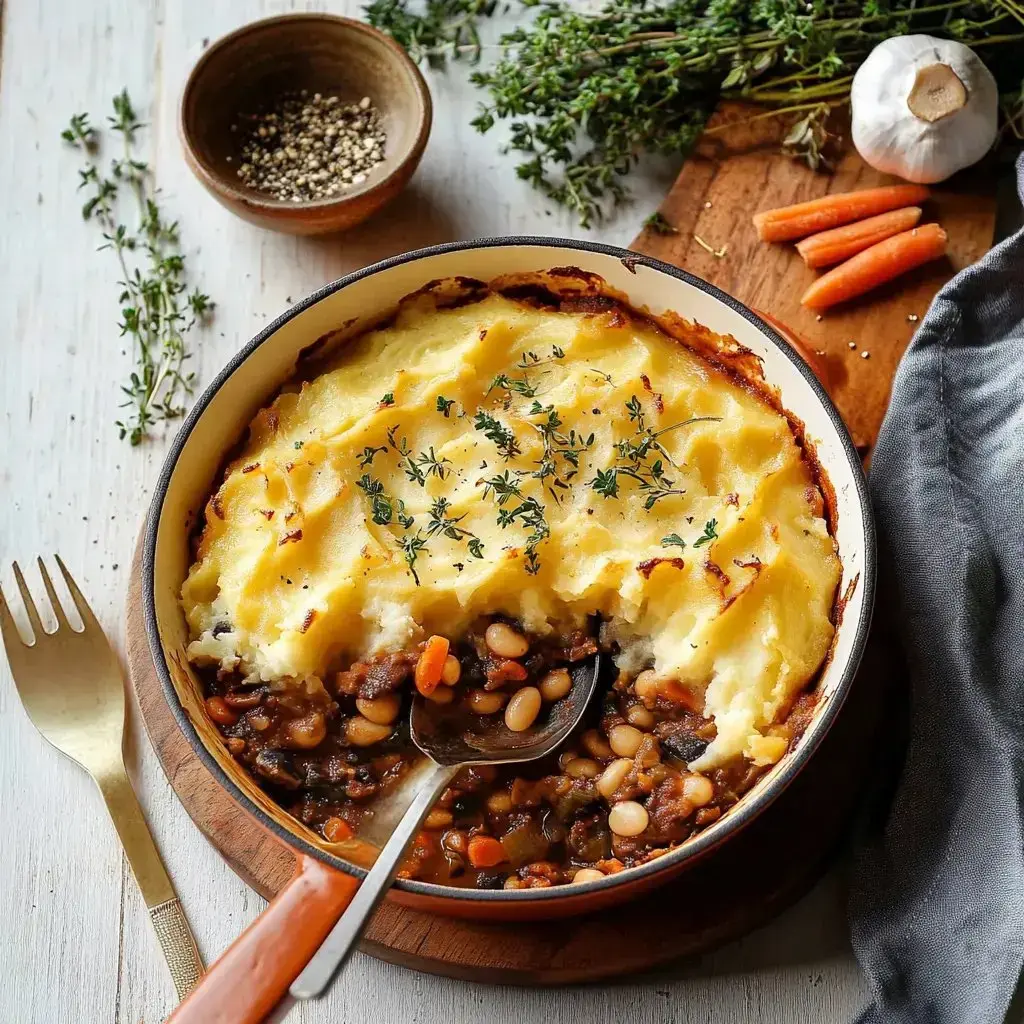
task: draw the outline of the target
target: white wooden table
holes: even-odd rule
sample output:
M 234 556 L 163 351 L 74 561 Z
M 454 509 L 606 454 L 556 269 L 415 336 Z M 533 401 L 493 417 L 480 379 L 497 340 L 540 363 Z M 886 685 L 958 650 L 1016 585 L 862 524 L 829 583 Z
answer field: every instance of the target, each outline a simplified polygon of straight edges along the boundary
M 278 0 L 3 0 L 0 67 L 0 454 L 0 582 L 11 587 L 10 560 L 60 551 L 113 639 L 120 640 L 128 565 L 167 438 L 133 449 L 116 437 L 117 384 L 129 364 L 118 335 L 114 268 L 109 253 L 95 253 L 96 228 L 82 222 L 76 189 L 78 157 L 58 140 L 71 113 L 86 110 L 101 121 L 114 94 L 126 85 L 153 130 L 144 137 L 168 213 L 180 219 L 191 270 L 218 303 L 216 324 L 203 338 L 197 367 L 204 382 L 263 324 L 322 283 L 394 253 L 441 241 L 513 233 L 581 235 L 571 216 L 552 209 L 518 180 L 494 137 L 480 137 L 468 125 L 477 101 L 462 69 L 431 77 L 436 117 L 426 157 L 409 190 L 378 218 L 342 238 L 303 240 L 265 233 L 240 222 L 209 199 L 183 166 L 175 129 L 176 102 L 185 75 L 206 42 L 243 23 L 293 6 Z M 0 1023 L 160 1022 L 174 1006 L 174 994 L 146 913 L 97 793 L 86 776 L 41 741 L 21 709 L 4 660 L 0 662 Z M 497 1024 L 509 1021 L 748 1022 L 845 1021 L 863 1001 L 862 983 L 845 937 L 842 887 L 835 873 L 808 899 L 767 929 L 702 960 L 652 979 L 627 979 L 616 985 L 546 991 L 488 987 L 417 974 L 357 955 L 325 1001 L 296 1009 L 295 1022 L 444 1021 Z M 212 961 L 264 906 L 229 869 L 190 822 L 163 775 L 136 718 L 131 729 L 133 771 L 152 826 L 207 961 Z M 589 235 L 625 245 L 668 185 L 672 169 L 636 183 L 637 204 Z M 309 5 L 358 15 L 358 0 Z

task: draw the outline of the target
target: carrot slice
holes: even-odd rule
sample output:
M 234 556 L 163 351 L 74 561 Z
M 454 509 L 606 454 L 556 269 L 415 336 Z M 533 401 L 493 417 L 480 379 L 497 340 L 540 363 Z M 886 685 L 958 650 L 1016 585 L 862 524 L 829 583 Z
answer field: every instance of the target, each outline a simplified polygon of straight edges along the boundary
M 415 668 L 415 684 L 418 691 L 424 696 L 428 696 L 436 689 L 440 682 L 444 664 L 449 652 L 449 642 L 446 638 L 433 634 L 426 643 Z
M 486 868 L 493 867 L 506 860 L 505 850 L 502 844 L 496 839 L 488 836 L 478 835 L 469 840 L 467 851 L 470 864 L 475 868 Z
M 914 206 L 888 212 L 850 224 L 812 235 L 797 243 L 796 248 L 808 267 L 817 268 L 838 263 L 885 239 L 916 226 L 922 214 L 921 208 Z
M 322 830 L 325 837 L 330 843 L 340 843 L 352 837 L 354 833 L 352 827 L 344 820 L 339 817 L 329 817 L 323 826 Z
M 790 241 L 894 209 L 920 203 L 929 196 L 927 186 L 908 184 L 827 195 L 804 203 L 761 212 L 754 215 L 753 222 L 762 241 L 773 242 Z
M 816 280 L 802 296 L 801 303 L 814 310 L 821 310 L 860 295 L 914 268 L 946 254 L 947 234 L 938 224 L 930 223 L 884 240 L 852 257 Z

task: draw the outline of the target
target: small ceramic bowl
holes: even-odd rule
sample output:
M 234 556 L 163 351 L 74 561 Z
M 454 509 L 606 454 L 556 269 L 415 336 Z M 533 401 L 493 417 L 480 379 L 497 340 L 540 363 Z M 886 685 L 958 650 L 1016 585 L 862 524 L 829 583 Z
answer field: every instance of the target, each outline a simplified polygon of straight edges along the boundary
M 378 210 L 403 189 L 420 161 L 431 128 L 432 106 L 429 90 L 416 66 L 394 41 L 363 22 L 321 13 L 301 13 L 274 17 L 252 23 L 214 42 L 199 59 L 186 82 L 179 110 L 179 132 L 187 164 L 218 202 L 245 219 L 262 227 L 294 234 L 319 234 L 351 228 Z M 245 132 L 241 116 L 254 114 L 273 104 L 280 95 L 304 90 L 338 96 L 347 103 L 368 96 L 381 116 L 386 137 L 383 162 L 367 174 L 365 182 L 331 198 L 301 202 L 277 199 L 245 184 L 237 175 Z

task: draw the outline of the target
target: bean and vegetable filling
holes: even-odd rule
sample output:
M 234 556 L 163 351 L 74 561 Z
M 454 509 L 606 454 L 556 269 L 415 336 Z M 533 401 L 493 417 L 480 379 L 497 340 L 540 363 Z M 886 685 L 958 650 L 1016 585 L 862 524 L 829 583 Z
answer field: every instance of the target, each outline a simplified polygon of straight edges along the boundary
M 716 736 L 715 722 L 702 716 L 702 694 L 647 670 L 633 677 L 620 673 L 558 754 L 529 765 L 467 768 L 439 798 L 408 854 L 400 877 L 479 888 L 529 888 L 596 879 L 658 857 L 717 820 L 785 751 L 804 728 L 813 706 L 813 694 L 800 696 L 786 720 L 769 728 L 756 762 L 740 757 L 704 774 L 687 770 Z M 513 622 L 495 620 L 478 622 L 457 645 L 437 635 L 412 649 L 352 664 L 323 683 L 313 676 L 284 689 L 249 683 L 243 675 L 223 670 L 208 672 L 206 708 L 224 736 L 228 748 L 276 802 L 332 843 L 351 837 L 378 795 L 397 782 L 419 755 L 408 736 L 408 706 L 413 691 L 465 718 L 467 727 L 479 732 L 502 720 L 510 731 L 525 731 L 571 691 L 570 667 L 598 651 L 597 631 L 578 630 L 556 638 L 531 638 Z

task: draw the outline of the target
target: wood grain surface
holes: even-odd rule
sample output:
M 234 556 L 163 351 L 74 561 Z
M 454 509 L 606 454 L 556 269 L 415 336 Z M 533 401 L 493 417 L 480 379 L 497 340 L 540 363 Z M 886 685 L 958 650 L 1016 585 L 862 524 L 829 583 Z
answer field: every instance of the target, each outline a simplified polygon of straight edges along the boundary
M 639 973 L 703 953 L 764 923 L 806 892 L 817 879 L 852 823 L 868 774 L 849 770 L 865 749 L 876 748 L 882 739 L 880 726 L 897 684 L 879 645 L 870 650 L 840 716 L 805 770 L 772 806 L 728 843 L 652 894 L 602 912 L 564 920 L 509 924 L 477 923 L 424 914 L 387 902 L 374 916 L 360 948 L 381 960 L 422 971 L 466 980 L 519 985 L 557 985 Z M 129 674 L 149 738 L 172 787 L 195 823 L 235 872 L 267 899 L 276 893 L 295 871 L 293 852 L 241 810 L 199 760 L 172 715 L 154 667 L 145 632 L 142 608 L 141 549 L 136 550 L 126 605 L 126 642 Z
M 774 315 L 803 338 L 814 350 L 825 353 L 833 396 L 859 448 L 866 454 L 875 439 L 886 409 L 895 367 L 936 291 L 957 270 L 976 261 L 991 247 L 996 209 L 994 176 L 982 170 L 935 187 L 922 221 L 938 220 L 950 236 L 948 258 L 922 267 L 864 297 L 819 316 L 799 305 L 800 296 L 818 273 L 807 268 L 791 244 L 760 243 L 750 217 L 755 212 L 809 200 L 828 193 L 873 187 L 898 181 L 871 168 L 838 139 L 834 174 L 817 173 L 778 150 L 788 122 L 775 118 L 751 121 L 756 109 L 728 103 L 716 115 L 697 152 L 687 161 L 659 210 L 678 233 L 662 235 L 647 227 L 633 242 L 632 248 L 689 270 L 751 306 Z M 836 125 L 837 136 L 846 129 Z

